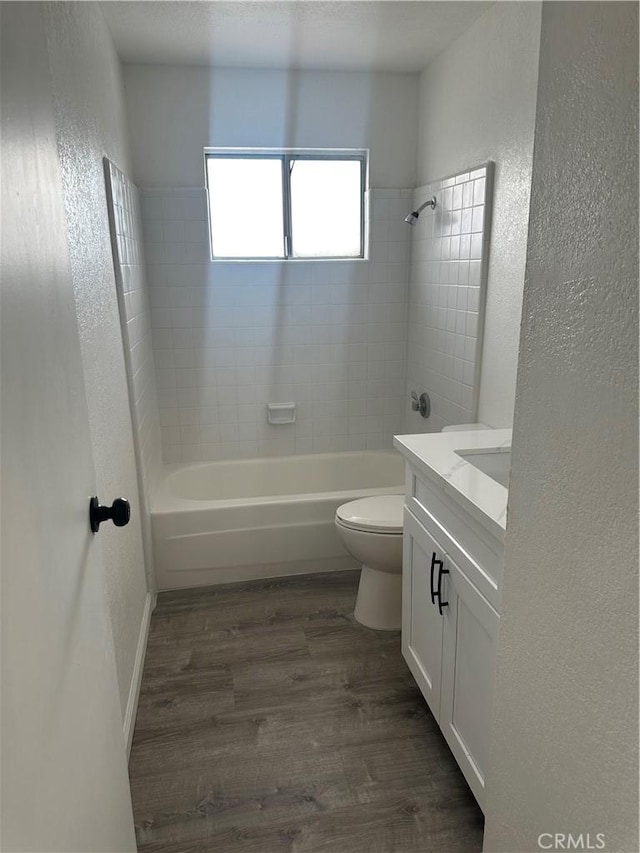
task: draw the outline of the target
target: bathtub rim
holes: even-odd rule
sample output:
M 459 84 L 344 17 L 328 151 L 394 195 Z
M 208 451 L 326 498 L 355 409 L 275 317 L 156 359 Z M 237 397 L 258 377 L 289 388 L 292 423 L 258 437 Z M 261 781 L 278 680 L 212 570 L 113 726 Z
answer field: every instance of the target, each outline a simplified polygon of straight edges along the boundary
M 174 463 L 163 465 L 158 474 L 150 506 L 150 515 L 155 516 L 209 509 L 226 508 L 262 505 L 286 505 L 303 501 L 322 501 L 335 500 L 337 494 L 344 498 L 345 503 L 360 497 L 391 494 L 405 494 L 404 467 L 396 485 L 317 492 L 300 492 L 284 495 L 250 496 L 239 498 L 193 499 L 178 496 L 171 492 L 168 486 L 171 475 L 182 470 L 222 464 L 248 464 L 256 462 L 301 459 L 321 460 L 338 456 L 358 456 L 368 454 L 395 456 L 402 460 L 401 455 L 393 448 L 381 450 L 339 451 L 329 453 L 307 454 L 295 454 L 273 457 L 256 457 L 234 460 L 219 460 L 190 463 Z

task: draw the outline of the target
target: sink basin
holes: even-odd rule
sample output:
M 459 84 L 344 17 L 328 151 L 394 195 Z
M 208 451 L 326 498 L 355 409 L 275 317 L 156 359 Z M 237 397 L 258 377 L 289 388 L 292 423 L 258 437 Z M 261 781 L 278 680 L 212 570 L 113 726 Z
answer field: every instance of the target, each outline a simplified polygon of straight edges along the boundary
M 504 487 L 508 488 L 511 454 L 511 449 L 507 447 L 503 448 L 490 448 L 463 450 L 456 450 L 455 453 L 463 459 Z

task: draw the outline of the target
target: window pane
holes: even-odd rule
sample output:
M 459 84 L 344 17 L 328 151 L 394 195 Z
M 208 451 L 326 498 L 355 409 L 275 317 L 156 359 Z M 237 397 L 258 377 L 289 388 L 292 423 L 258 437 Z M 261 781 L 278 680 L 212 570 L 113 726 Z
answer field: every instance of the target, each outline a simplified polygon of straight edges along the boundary
M 292 160 L 291 183 L 292 253 L 294 257 L 358 257 L 361 253 L 361 162 L 352 160 Z
M 229 158 L 207 157 L 209 199 L 213 253 L 214 257 L 284 257 L 282 173 L 282 161 L 277 159 Z

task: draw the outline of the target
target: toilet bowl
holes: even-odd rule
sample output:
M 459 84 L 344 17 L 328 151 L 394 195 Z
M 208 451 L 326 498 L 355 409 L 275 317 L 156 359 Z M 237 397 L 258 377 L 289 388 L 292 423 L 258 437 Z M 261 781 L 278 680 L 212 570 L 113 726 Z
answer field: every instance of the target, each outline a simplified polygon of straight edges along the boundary
M 402 551 L 404 494 L 363 498 L 338 507 L 335 518 L 335 525 L 345 547 L 362 565 L 360 581 L 354 615 L 357 621 L 367 627 L 379 630 L 400 630 L 402 621 Z M 445 426 L 442 432 L 489 430 L 489 426 L 479 423 Z
M 367 627 L 379 630 L 397 630 L 401 629 L 402 605 L 402 541 L 404 494 L 363 498 L 338 507 L 335 518 L 335 525 L 345 547 L 362 565 L 360 581 L 354 615 L 357 621 Z

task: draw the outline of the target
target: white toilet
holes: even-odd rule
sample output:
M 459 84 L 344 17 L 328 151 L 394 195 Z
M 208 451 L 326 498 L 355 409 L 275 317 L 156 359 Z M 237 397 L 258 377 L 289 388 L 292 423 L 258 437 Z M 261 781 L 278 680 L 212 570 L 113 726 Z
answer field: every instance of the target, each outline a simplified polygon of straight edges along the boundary
M 354 615 L 356 620 L 367 627 L 382 630 L 399 630 L 401 626 L 402 546 L 404 494 L 364 498 L 342 505 L 336 510 L 335 525 L 345 547 L 363 565 Z
M 346 549 L 363 564 L 354 615 L 357 621 L 367 627 L 379 630 L 400 630 L 402 619 L 402 551 L 404 494 L 364 498 L 344 504 L 336 510 L 335 525 Z M 443 432 L 491 429 L 483 424 L 462 424 L 443 428 Z

